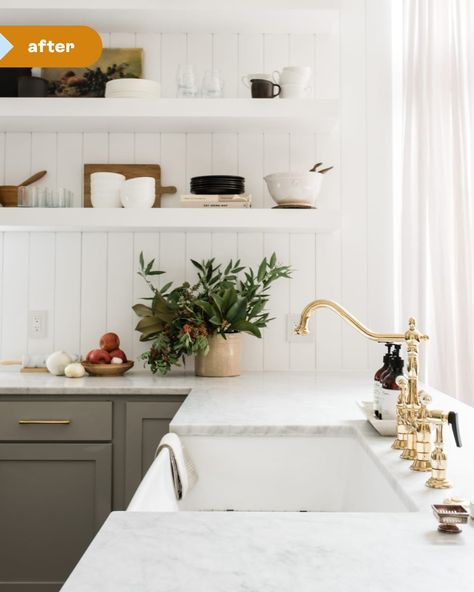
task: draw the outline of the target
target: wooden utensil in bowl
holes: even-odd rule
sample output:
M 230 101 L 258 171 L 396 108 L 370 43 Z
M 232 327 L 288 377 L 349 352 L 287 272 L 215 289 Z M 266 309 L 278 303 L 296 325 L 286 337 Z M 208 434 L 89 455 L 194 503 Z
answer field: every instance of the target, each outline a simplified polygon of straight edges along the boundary
M 0 204 L 6 207 L 17 207 L 18 203 L 18 188 L 21 186 L 28 186 L 44 177 L 47 173 L 47 171 L 43 170 L 27 178 L 24 182 L 19 185 L 8 185 L 0 186 Z

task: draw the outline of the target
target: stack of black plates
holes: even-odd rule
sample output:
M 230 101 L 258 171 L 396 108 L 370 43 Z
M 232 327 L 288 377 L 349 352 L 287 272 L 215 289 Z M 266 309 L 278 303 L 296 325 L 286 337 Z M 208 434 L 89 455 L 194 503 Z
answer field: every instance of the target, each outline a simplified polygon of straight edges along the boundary
M 191 178 L 191 194 L 226 195 L 241 194 L 245 193 L 245 179 L 239 176 L 223 175 L 209 175 Z

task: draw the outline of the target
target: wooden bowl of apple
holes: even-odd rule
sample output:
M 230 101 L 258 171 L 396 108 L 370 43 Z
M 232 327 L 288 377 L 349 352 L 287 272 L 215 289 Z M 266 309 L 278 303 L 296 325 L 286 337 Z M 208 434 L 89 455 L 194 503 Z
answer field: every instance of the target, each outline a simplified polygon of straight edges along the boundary
M 128 360 L 124 351 L 120 349 L 120 341 L 119 336 L 110 332 L 103 335 L 100 339 L 100 348 L 92 350 L 87 354 L 86 359 L 82 364 L 89 375 L 94 376 L 121 376 L 134 366 L 134 362 Z

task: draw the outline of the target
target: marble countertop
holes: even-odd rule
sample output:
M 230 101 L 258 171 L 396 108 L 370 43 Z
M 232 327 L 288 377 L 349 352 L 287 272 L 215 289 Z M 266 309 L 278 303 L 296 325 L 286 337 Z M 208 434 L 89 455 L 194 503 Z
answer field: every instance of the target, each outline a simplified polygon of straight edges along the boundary
M 419 592 L 471 592 L 474 588 L 474 573 L 471 562 L 474 539 L 474 521 L 466 525 L 461 535 L 444 535 L 436 531 L 433 517 L 420 513 L 392 514 L 286 513 L 230 513 L 206 512 L 152 513 L 118 512 L 111 515 L 64 586 L 62 592 L 312 592 L 319 590 L 326 592 L 398 592 L 409 589 Z
M 270 592 L 305 591 L 397 592 L 411 586 L 419 592 L 473 591 L 474 573 L 470 565 L 474 543 L 474 521 L 470 520 L 459 536 L 439 534 L 429 506 L 455 494 L 474 499 L 474 431 L 469 429 L 474 423 L 474 409 L 432 389 L 433 406 L 460 412 L 463 449 L 456 449 L 448 429 L 445 436 L 448 459 L 448 475 L 455 483 L 455 489 L 438 491 L 424 487 L 427 473 L 414 473 L 390 446 L 393 438 L 380 437 L 364 418 L 357 401 L 371 398 L 372 382 L 366 373 L 255 373 L 232 379 L 169 378 L 169 384 L 177 384 L 191 391 L 170 427 L 188 442 L 191 437 L 213 437 L 313 435 L 352 430 L 414 511 L 397 513 L 312 513 L 236 512 L 112 513 L 63 588 L 64 592 L 194 592 Z
M 180 408 L 171 425 L 171 430 L 181 435 L 299 435 L 303 433 L 317 433 L 329 426 L 336 426 L 353 422 L 364 417 L 356 401 L 371 401 L 373 396 L 373 379 L 367 372 L 340 371 L 335 372 L 281 372 L 247 373 L 239 377 L 226 379 L 195 379 L 194 383 L 188 383 L 192 393 Z M 428 388 L 433 400 L 430 407 L 459 411 L 463 419 L 469 417 L 474 422 L 474 409 L 434 389 Z
M 344 435 L 351 431 L 391 483 L 412 509 L 431 513 L 431 504 L 440 502 L 448 495 L 460 495 L 474 500 L 474 432 L 470 427 L 474 425 L 474 408 L 456 400 L 432 388 L 426 387 L 433 400 L 429 408 L 458 411 L 463 448 L 456 448 L 450 426 L 444 428 L 444 449 L 448 456 L 448 477 L 454 483 L 454 489 L 440 491 L 424 487 L 428 474 L 409 471 L 410 462 L 400 460 L 398 452 L 391 448 L 394 437 L 382 437 L 368 422 L 358 402 L 372 399 L 373 379 L 364 372 L 345 371 L 341 372 L 280 372 L 247 374 L 235 379 L 214 382 L 192 391 L 171 423 L 170 430 L 187 439 L 194 436 L 251 436 L 260 437 L 267 436 Z
M 73 379 L 59 376 L 54 376 L 49 373 L 22 373 L 17 370 L 0 370 L 0 395 L 131 395 L 187 395 L 198 383 L 199 379 L 189 374 L 184 373 L 166 377 L 154 376 L 149 371 L 133 369 L 120 377 L 96 377 L 88 376 Z

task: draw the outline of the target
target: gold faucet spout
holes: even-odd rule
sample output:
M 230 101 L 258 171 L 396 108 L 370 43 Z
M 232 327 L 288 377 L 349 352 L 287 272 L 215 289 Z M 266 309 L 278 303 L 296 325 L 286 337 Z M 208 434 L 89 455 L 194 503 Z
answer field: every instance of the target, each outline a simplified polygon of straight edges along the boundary
M 397 421 L 405 424 L 414 428 L 420 412 L 420 404 L 418 388 L 418 346 L 420 341 L 428 340 L 428 336 L 420 332 L 416 327 L 416 322 L 414 318 L 409 318 L 408 329 L 405 333 L 381 333 L 372 331 L 347 311 L 344 307 L 333 301 L 325 299 L 318 299 L 309 303 L 302 311 L 299 323 L 295 329 L 295 333 L 299 335 L 305 335 L 309 333 L 308 324 L 312 313 L 319 308 L 328 308 L 337 314 L 362 335 L 373 341 L 394 343 L 399 342 L 405 342 L 407 351 L 407 382 L 403 405 L 402 414 L 398 414 Z M 401 458 L 412 460 L 416 458 L 416 449 L 412 431 L 407 432 L 411 439 L 404 448 Z M 395 443 L 395 448 L 401 447 L 397 439 Z
M 295 333 L 299 335 L 307 335 L 309 332 L 308 326 L 310 317 L 315 310 L 319 308 L 328 308 L 337 314 L 356 330 L 367 338 L 374 341 L 381 342 L 406 342 L 406 334 L 396 333 L 380 333 L 372 331 L 369 329 L 343 307 L 334 301 L 326 299 L 319 299 L 311 302 L 303 309 L 298 326 L 295 329 Z M 427 336 L 417 333 L 416 336 L 417 340 L 424 340 L 429 338 Z

